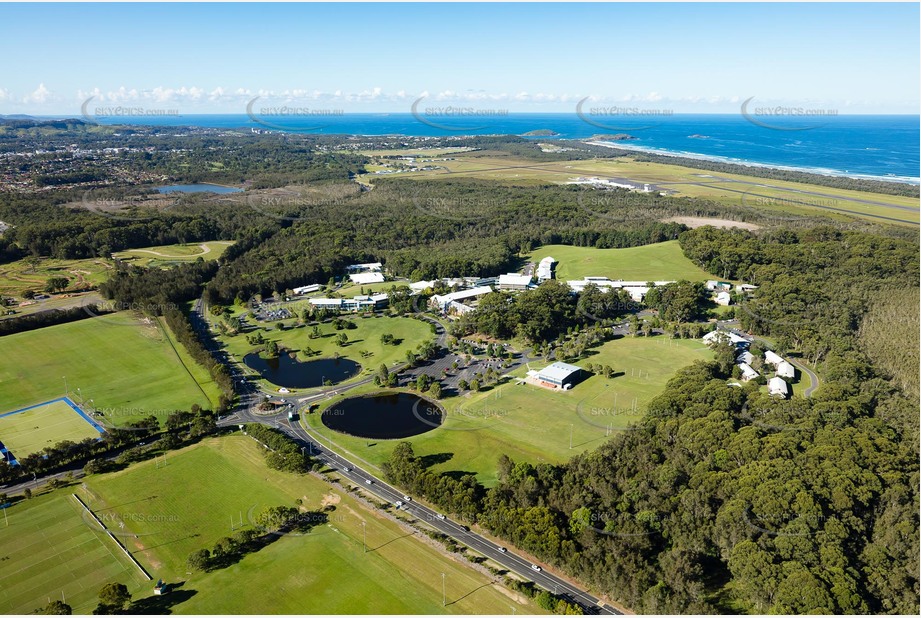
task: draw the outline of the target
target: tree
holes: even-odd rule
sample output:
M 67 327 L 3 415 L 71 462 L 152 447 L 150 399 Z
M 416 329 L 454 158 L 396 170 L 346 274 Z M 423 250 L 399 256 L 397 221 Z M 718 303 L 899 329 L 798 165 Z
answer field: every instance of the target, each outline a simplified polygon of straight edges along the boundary
M 211 559 L 211 552 L 207 549 L 201 549 L 191 553 L 187 560 L 187 565 L 190 571 L 204 571 L 208 569 Z
M 53 600 L 37 612 L 46 615 L 72 615 L 72 609 L 70 605 L 58 600 Z
M 268 357 L 273 358 L 278 357 L 279 351 L 278 344 L 273 340 L 269 340 L 265 345 L 265 353 Z
M 124 584 L 114 582 L 105 585 L 100 591 L 99 596 L 99 601 L 101 605 L 116 611 L 120 611 L 124 609 L 126 605 L 130 602 L 131 596 L 127 588 Z
M 393 335 L 389 333 L 385 333 L 380 336 L 380 340 L 383 345 L 389 345 L 394 344 L 395 339 Z
M 52 277 L 47 280 L 44 290 L 47 292 L 52 293 L 62 291 L 67 288 L 70 280 L 66 277 Z
M 440 383 L 436 381 L 437 382 L 433 382 L 429 388 L 430 395 L 436 399 L 440 399 L 442 395 L 442 388 Z
M 32 498 L 33 493 L 31 489 L 30 488 L 26 488 L 23 493 L 24 498 L 28 500 Z
M 345 333 L 339 333 L 335 340 L 336 345 L 340 347 L 344 347 L 347 343 L 349 338 Z

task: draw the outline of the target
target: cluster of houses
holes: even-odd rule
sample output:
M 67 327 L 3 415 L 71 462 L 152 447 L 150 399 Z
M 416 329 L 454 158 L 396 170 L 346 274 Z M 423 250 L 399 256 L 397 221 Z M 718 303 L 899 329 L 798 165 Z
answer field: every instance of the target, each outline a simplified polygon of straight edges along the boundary
M 713 299 L 716 304 L 726 306 L 730 305 L 732 301 L 732 297 L 731 293 L 734 287 L 737 293 L 747 293 L 756 290 L 758 286 L 747 284 L 739 284 L 734 286 L 731 282 L 711 280 L 706 282 L 706 287 L 713 295 Z
M 735 346 L 737 351 L 736 362 L 740 370 L 742 381 L 748 381 L 756 379 L 761 375 L 751 365 L 755 357 L 749 350 L 750 340 L 744 337 L 729 331 L 716 330 L 703 337 L 704 342 L 708 344 L 727 342 Z M 763 361 L 765 366 L 770 366 L 774 368 L 775 375 L 768 380 L 768 390 L 770 395 L 786 398 L 790 395 L 790 388 L 787 380 L 795 379 L 795 369 L 793 365 L 771 350 L 765 352 Z

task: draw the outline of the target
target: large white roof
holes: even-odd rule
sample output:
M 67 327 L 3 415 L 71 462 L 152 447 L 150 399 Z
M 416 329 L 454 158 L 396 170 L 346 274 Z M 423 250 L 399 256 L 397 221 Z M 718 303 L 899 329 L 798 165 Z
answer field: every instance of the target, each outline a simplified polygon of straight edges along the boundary
M 505 285 L 528 286 L 531 282 L 531 277 L 527 275 L 523 275 L 515 273 L 506 274 L 500 275 L 498 279 L 498 283 L 500 286 Z
M 571 364 L 560 362 L 554 362 L 538 372 L 538 376 L 543 379 L 550 379 L 556 381 L 561 382 L 571 375 L 581 370 L 581 368 Z
M 384 275 L 380 272 L 363 272 L 365 273 L 350 274 L 349 276 L 351 281 L 356 284 L 367 284 L 384 282 Z

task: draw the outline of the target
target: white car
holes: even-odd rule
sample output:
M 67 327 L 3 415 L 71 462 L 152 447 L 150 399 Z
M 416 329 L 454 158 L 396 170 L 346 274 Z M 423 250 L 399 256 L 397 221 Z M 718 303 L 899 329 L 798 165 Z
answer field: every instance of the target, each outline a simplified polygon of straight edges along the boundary
M 398 501 L 395 502 L 394 505 L 397 509 L 400 509 L 403 505 L 404 504 L 403 502 L 398 500 Z
M 540 572 L 542 571 L 541 567 L 535 564 L 532 564 L 530 568 L 534 571 L 536 572 Z
M 440 520 L 444 520 L 446 519 L 444 515 L 440 514 L 436 514 L 436 518 Z
M 365 482 L 365 484 L 370 485 L 374 484 L 372 483 L 374 482 L 370 479 L 366 479 Z
M 407 502 L 412 500 L 411 497 L 404 495 L 403 498 L 404 501 L 408 501 Z

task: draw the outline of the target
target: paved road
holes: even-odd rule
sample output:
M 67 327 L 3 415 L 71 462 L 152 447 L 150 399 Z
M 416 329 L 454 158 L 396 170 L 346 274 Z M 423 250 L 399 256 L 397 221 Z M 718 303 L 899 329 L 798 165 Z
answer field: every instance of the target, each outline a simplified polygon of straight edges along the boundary
M 530 561 L 510 551 L 502 551 L 500 546 L 434 510 L 415 501 L 409 501 L 404 509 L 440 532 L 451 537 L 506 568 L 517 573 L 550 591 L 566 597 L 584 607 L 588 613 L 613 615 L 621 613 L 588 593 L 542 568 L 539 572 L 534 570 Z M 260 417 L 259 422 L 277 428 L 312 454 L 317 459 L 335 470 L 343 477 L 359 488 L 386 502 L 405 501 L 405 492 L 391 486 L 351 461 L 321 445 L 320 440 L 298 424 L 289 422 L 282 414 L 274 417 Z M 241 421 L 239 416 L 223 418 L 219 425 L 228 426 Z

